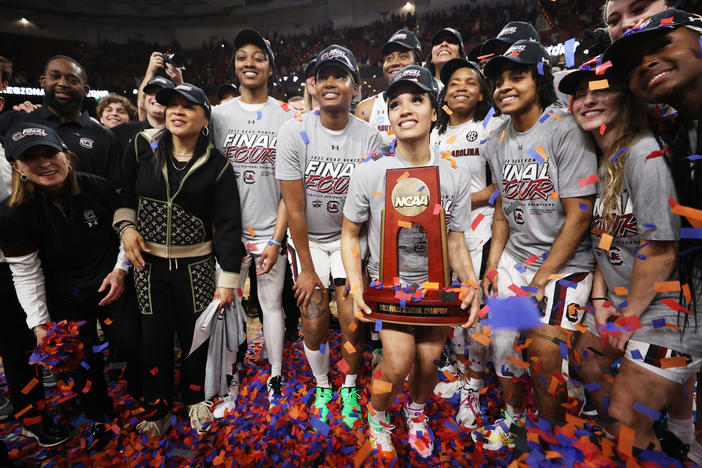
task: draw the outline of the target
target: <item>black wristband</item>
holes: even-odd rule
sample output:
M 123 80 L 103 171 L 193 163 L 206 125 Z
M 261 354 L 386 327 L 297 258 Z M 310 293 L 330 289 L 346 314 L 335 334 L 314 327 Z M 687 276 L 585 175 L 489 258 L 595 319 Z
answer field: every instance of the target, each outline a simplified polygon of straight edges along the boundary
M 600 300 L 606 301 L 609 300 L 605 297 L 591 297 L 590 299 L 591 301 Z

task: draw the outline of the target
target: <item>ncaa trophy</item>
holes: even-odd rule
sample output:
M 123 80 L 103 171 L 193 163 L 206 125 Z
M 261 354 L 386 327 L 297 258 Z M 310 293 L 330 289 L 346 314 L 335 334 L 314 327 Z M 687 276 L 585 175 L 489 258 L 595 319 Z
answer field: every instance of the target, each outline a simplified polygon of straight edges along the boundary
M 461 302 L 458 298 L 460 286 L 452 289 L 448 264 L 446 218 L 444 209 L 440 204 L 439 168 L 434 166 L 412 168 L 390 169 L 386 171 L 385 208 L 382 212 L 379 276 L 379 284 L 372 283 L 364 292 L 364 299 L 372 311 L 368 318 L 403 324 L 420 325 L 456 325 L 465 323 L 469 317 L 469 311 L 460 309 Z M 426 232 L 428 249 L 428 281 L 422 285 L 411 285 L 403 290 L 399 286 L 398 235 L 401 227 L 411 227 L 415 224 L 421 225 Z

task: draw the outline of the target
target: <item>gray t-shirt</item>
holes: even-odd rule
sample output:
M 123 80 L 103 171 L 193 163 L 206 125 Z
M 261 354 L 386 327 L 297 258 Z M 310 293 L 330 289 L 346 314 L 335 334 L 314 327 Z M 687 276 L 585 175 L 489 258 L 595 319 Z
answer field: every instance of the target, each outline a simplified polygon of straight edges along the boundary
M 583 197 L 596 194 L 595 184 L 581 186 L 579 180 L 595 174 L 597 170 L 597 161 L 592 138 L 578 127 L 573 117 L 560 107 L 551 106 L 545 110 L 538 122 L 528 131 L 521 133 L 516 131 L 509 120 L 500 125 L 487 139 L 483 153 L 490 166 L 494 183 L 498 184 L 503 204 L 503 211 L 509 223 L 510 233 L 505 249 L 511 255 L 523 263 L 534 255 L 537 259 L 524 267 L 537 271 L 564 223 L 565 213 L 560 198 Z M 594 263 L 589 236 L 584 235 L 572 257 L 563 265 L 564 271 L 593 271 Z
M 342 131 L 331 131 L 322 126 L 318 112 L 307 112 L 301 121 L 294 119 L 287 122 L 280 128 L 277 148 L 276 177 L 281 180 L 302 180 L 305 188 L 306 216 L 309 240 L 317 242 L 329 242 L 339 239 L 343 220 L 343 210 L 349 186 L 349 180 L 354 167 L 369 154 L 381 150 L 382 140 L 378 131 L 368 123 L 350 114 L 347 126 Z
M 617 288 L 624 288 L 628 294 L 635 260 L 639 254 L 641 241 L 679 241 L 680 217 L 670 212 L 669 197 L 676 198 L 674 184 L 664 156 L 646 159 L 651 153 L 661 148 L 652 134 L 648 133 L 630 147 L 625 165 L 622 192 L 618 201 L 619 210 L 615 209 L 614 232 L 608 232 L 613 238 L 609 251 L 599 248 L 604 221 L 603 214 L 603 183 L 599 183 L 599 192 L 594 204 L 591 237 L 597 263 L 608 287 L 607 297 L 619 308 L 626 299 L 626 294 Z M 702 343 L 699 332 L 695 333 L 693 325 L 686 330 L 685 339 L 681 341 L 680 332 L 654 321 L 658 319 L 677 325 L 677 313 L 660 301 L 666 299 L 679 300 L 679 292 L 657 293 L 649 306 L 640 317 L 642 328 L 636 331 L 632 339 L 671 348 L 678 351 L 701 353 Z M 677 268 L 666 281 L 678 281 Z M 604 171 L 600 170 L 600 180 L 605 181 Z
M 241 207 L 242 225 L 242 236 L 245 240 L 270 239 L 274 232 L 280 195 L 279 181 L 274 177 L 278 131 L 283 123 L 294 116 L 294 111 L 284 109 L 279 101 L 269 96 L 267 102 L 259 110 L 251 111 L 244 109 L 238 97 L 226 103 L 212 108 L 211 126 L 213 143 L 217 149 L 229 159 L 235 172 Z M 255 235 L 250 234 L 249 226 Z
M 352 222 L 361 223 L 368 221 L 368 240 L 370 255 L 367 266 L 369 277 L 379 278 L 381 214 L 385 207 L 386 171 L 390 169 L 412 167 L 397 153 L 395 156 L 380 156 L 357 166 L 352 175 L 349 191 L 344 210 L 344 216 Z M 432 159 L 428 166 L 439 166 L 441 199 L 440 203 L 447 213 L 447 230 L 465 232 L 471 229 L 471 189 L 470 176 L 466 171 L 454 169 L 449 160 L 441 158 L 439 152 L 432 150 Z M 412 228 L 400 228 L 398 239 L 399 278 L 404 284 L 421 283 L 428 280 L 428 253 L 426 233 L 421 226 L 416 225 Z M 430 200 L 428 210 L 436 204 Z M 460 216 L 451 216 L 451 213 L 460 213 Z

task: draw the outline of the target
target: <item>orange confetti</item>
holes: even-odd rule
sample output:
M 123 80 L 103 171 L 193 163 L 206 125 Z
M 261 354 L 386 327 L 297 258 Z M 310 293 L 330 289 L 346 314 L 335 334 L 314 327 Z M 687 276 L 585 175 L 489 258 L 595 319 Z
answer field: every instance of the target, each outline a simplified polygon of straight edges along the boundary
M 589 89 L 592 90 L 606 89 L 609 88 L 609 84 L 607 79 L 602 79 L 604 80 L 594 80 L 589 82 Z
M 353 460 L 354 464 L 354 468 L 358 468 L 363 465 L 372 450 L 372 446 L 370 444 L 370 440 L 366 439 L 364 443 L 354 456 Z
M 621 424 L 620 427 L 618 440 L 617 449 L 620 453 L 630 457 L 632 456 L 632 451 L 635 434 L 634 430 L 625 425 Z
M 343 346 L 346 351 L 350 354 L 352 354 L 356 352 L 356 350 L 354 346 L 348 341 L 346 341 Z
M 15 418 L 18 419 L 32 408 L 32 406 L 34 405 L 30 404 L 27 406 L 19 412 L 15 414 Z
M 374 378 L 372 388 L 372 392 L 380 394 L 390 393 L 392 390 L 392 384 L 388 382 Z
M 384 196 L 384 193 L 382 192 L 372 192 L 373 195 L 382 196 Z
M 507 356 L 506 359 L 519 367 L 523 368 L 524 369 L 528 369 L 530 365 L 526 362 L 515 358 L 511 356 Z
M 21 391 L 22 394 L 28 394 L 39 382 L 36 378 L 32 378 L 25 386 Z
M 246 227 L 246 228 L 248 232 L 251 236 L 251 237 L 255 237 L 255 231 L 249 226 Z
M 360 258 L 360 252 L 359 254 L 358 250 L 354 247 L 351 248 L 352 254 L 353 254 L 355 258 Z
M 456 135 L 451 135 L 451 136 L 447 138 L 446 143 L 450 144 L 454 143 L 456 139 Z
M 406 171 L 397 179 L 397 183 L 398 182 L 405 179 L 409 177 L 410 175 L 408 171 Z
M 552 112 L 548 112 L 548 115 L 553 117 L 559 121 L 560 122 L 562 122 L 562 118 L 560 117 L 556 114 Z
M 445 105 L 441 108 L 447 113 L 445 114 L 452 115 L 453 113 L 453 111 L 446 105 Z
M 561 279 L 567 275 L 563 274 L 552 274 L 547 278 L 549 281 L 553 280 L 557 280 Z
M 399 220 L 398 221 L 398 225 L 399 227 L 408 228 L 412 229 L 412 223 L 410 222 Z
M 702 210 L 696 209 L 689 207 L 677 204 L 671 209 L 671 213 L 686 217 L 692 226 L 696 228 L 702 228 Z
M 599 242 L 598 248 L 603 249 L 601 250 L 609 251 L 611 247 L 611 245 L 613 238 L 614 237 L 609 234 L 605 233 L 603 233 L 601 237 L 600 244 Z
M 628 293 L 626 288 L 622 287 L 615 287 L 614 290 L 615 294 L 619 296 L 626 296 Z
M 505 135 L 505 130 L 503 130 L 500 137 L 499 142 L 500 143 L 502 143 L 503 139 Z
M 348 326 L 348 329 L 352 332 L 354 332 L 358 327 L 358 325 L 354 322 L 350 322 Z
M 551 394 L 554 395 L 558 388 L 558 384 L 559 384 L 558 380 L 554 377 L 551 378 L 550 384 L 547 391 Z
M 439 287 L 439 286 L 438 282 L 425 282 L 422 284 L 422 288 L 425 289 L 438 289 Z
M 588 327 L 586 325 L 579 323 L 575 325 L 575 327 L 580 333 L 584 333 L 588 331 Z
M 491 329 L 490 325 L 484 325 L 483 328 L 483 333 L 484 335 L 489 337 L 491 334 Z M 526 340 L 528 341 L 531 340 L 530 338 Z
M 661 282 L 654 282 L 654 291 L 662 293 L 667 292 L 675 292 L 681 290 L 680 281 L 665 281 Z
M 545 453 L 545 459 L 552 459 L 559 458 L 563 458 L 563 456 L 559 453 L 554 451 L 548 450 Z
M 559 192 L 553 192 L 555 193 L 551 194 L 551 197 L 555 199 L 557 199 L 559 195 Z
M 679 367 L 687 367 L 687 362 L 684 356 L 674 356 L 676 357 L 661 358 L 660 360 L 661 368 L 664 369 Z
M 484 346 L 488 346 L 490 344 L 491 340 L 491 339 L 482 333 L 478 332 L 474 332 L 471 338 L 475 341 L 479 343 Z
M 107 325 L 111 325 L 113 322 L 110 318 L 106 318 L 104 321 L 104 324 Z
M 682 290 L 685 297 L 686 304 L 690 304 L 692 300 L 690 288 L 689 284 L 686 284 L 682 285 Z

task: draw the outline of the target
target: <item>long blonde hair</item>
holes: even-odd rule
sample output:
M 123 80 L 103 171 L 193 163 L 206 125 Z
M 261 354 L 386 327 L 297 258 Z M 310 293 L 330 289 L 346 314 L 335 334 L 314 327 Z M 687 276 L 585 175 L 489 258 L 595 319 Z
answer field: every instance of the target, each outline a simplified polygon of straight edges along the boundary
M 37 188 L 34 183 L 29 180 L 22 180 L 20 173 L 13 168 L 11 184 L 12 191 L 8 205 L 14 208 L 20 207 L 29 203 L 36 195 Z M 73 169 L 77 160 L 77 156 L 73 153 L 69 151 L 63 151 L 68 159 L 69 171 L 66 180 L 67 187 L 71 195 L 76 195 L 80 193 L 78 181 L 76 173 Z
M 600 191 L 601 197 L 603 201 L 602 210 L 603 228 L 605 232 L 610 233 L 615 230 L 615 214 L 621 214 L 623 207 L 619 203 L 621 193 L 624 180 L 624 171 L 631 147 L 644 133 L 648 129 L 646 108 L 638 101 L 627 88 L 622 91 L 622 100 L 620 106 L 621 112 L 617 119 L 619 124 L 611 130 L 615 136 L 610 147 L 603 150 L 599 157 L 599 166 L 600 172 L 604 172 L 604 178 L 601 182 L 603 187 Z M 612 157 L 621 149 L 625 149 L 619 153 L 613 162 Z

